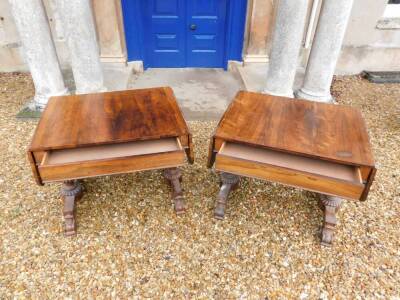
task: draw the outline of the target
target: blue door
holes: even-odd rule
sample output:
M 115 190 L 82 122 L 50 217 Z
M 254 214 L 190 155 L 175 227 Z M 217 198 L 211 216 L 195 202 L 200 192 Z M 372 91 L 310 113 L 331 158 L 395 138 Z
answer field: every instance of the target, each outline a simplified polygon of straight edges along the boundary
M 144 22 L 143 26 L 144 34 L 144 59 L 145 67 L 224 67 L 225 31 L 227 8 L 227 0 L 147 0 L 142 2 Z
M 223 67 L 225 32 L 226 0 L 189 0 L 187 3 L 187 26 L 189 30 L 187 30 L 187 50 L 187 67 Z
M 186 65 L 185 60 L 185 38 L 186 30 L 185 9 L 185 0 L 145 0 L 143 3 L 144 15 L 143 13 L 144 21 L 145 63 L 146 67 L 183 67 Z

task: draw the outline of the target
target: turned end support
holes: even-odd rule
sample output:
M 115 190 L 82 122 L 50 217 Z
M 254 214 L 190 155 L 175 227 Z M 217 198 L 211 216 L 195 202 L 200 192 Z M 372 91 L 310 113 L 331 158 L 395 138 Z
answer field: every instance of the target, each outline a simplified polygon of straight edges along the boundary
M 221 185 L 219 193 L 217 199 L 216 206 L 214 212 L 214 216 L 215 218 L 220 220 L 224 219 L 225 214 L 225 210 L 228 198 L 231 191 L 237 188 L 239 181 L 239 176 L 229 173 L 222 172 L 220 175 L 221 183 Z
M 65 181 L 61 189 L 61 195 L 63 199 L 64 203 L 63 216 L 64 214 L 65 229 L 64 231 L 66 236 L 71 236 L 76 234 L 76 224 L 75 220 L 76 202 L 78 200 L 82 197 L 82 186 L 79 181 L 75 180 L 71 180 L 69 181 Z
M 183 191 L 181 185 L 182 174 L 180 169 L 176 168 L 170 168 L 164 170 L 164 177 L 167 179 L 171 186 L 173 190 L 172 197 L 174 201 L 174 208 L 177 215 L 183 214 L 185 211 L 185 203 L 183 195 Z
M 334 238 L 334 234 L 337 223 L 337 219 L 336 214 L 339 210 L 342 203 L 342 198 L 331 196 L 321 195 L 320 200 L 320 204 L 321 208 L 324 212 L 324 224 L 322 229 L 321 238 L 321 245 L 326 246 L 331 246 L 333 242 Z

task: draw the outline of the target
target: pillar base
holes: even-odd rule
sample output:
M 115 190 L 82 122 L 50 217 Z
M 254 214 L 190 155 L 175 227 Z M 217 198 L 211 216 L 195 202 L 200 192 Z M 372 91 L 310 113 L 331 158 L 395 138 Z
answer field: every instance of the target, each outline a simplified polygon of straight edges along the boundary
M 334 103 L 336 102 L 332 95 L 331 94 L 325 95 L 316 95 L 308 91 L 303 88 L 300 89 L 295 92 L 295 97 L 299 99 L 311 100 L 312 101 L 328 103 Z
M 82 94 L 95 93 L 99 93 L 106 92 L 109 90 L 105 87 L 104 86 L 100 87 L 94 87 L 92 88 L 86 87 L 83 89 L 78 89 L 76 90 L 76 94 Z
M 45 108 L 47 104 L 50 97 L 54 96 L 58 96 L 69 95 L 70 93 L 67 87 L 65 89 L 59 92 L 53 93 L 48 95 L 44 95 L 36 94 L 32 100 L 28 105 L 28 108 L 33 111 L 38 111 L 42 112 Z
M 34 104 L 27 107 L 32 111 L 42 111 L 45 107 L 50 96 L 55 96 L 63 94 L 67 92 L 61 71 L 45 8 L 42 0 L 10 0 L 11 10 L 14 17 L 15 24 L 18 30 L 21 41 L 25 59 L 31 74 L 35 89 L 35 95 L 33 100 Z
M 285 97 L 294 98 L 294 94 L 293 91 L 282 93 L 271 91 L 267 89 L 263 89 L 261 92 L 261 93 L 275 96 Z

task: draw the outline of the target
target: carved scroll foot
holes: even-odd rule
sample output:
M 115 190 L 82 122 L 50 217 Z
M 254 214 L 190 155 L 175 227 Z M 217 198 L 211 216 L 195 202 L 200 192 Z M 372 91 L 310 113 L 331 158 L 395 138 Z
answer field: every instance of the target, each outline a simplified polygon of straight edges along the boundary
M 331 196 L 321 195 L 320 200 L 320 204 L 321 208 L 324 212 L 324 225 L 322 230 L 321 245 L 327 246 L 331 246 L 333 242 L 335 229 L 337 222 L 336 214 L 339 210 L 342 202 L 342 198 Z
M 164 176 L 170 184 L 173 190 L 172 199 L 173 197 L 174 203 L 174 208 L 177 215 L 183 214 L 185 211 L 185 205 L 182 188 L 181 186 L 182 176 L 180 169 L 176 168 L 170 168 L 164 170 Z
M 222 172 L 220 175 L 221 180 L 221 184 L 214 213 L 215 218 L 220 220 L 224 219 L 225 211 L 225 209 L 230 192 L 238 187 L 239 180 L 239 176 L 233 174 Z
M 67 236 L 76 235 L 75 214 L 75 202 L 81 198 L 82 194 L 82 187 L 78 180 L 72 180 L 70 181 L 65 181 L 61 189 L 61 193 L 64 203 L 64 207 L 63 212 L 65 224 L 65 235 Z

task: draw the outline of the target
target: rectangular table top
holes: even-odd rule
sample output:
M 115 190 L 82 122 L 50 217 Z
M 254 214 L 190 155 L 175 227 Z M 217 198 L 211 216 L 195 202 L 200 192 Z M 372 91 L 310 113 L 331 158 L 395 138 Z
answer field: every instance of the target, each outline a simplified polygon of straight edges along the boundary
M 187 135 L 189 131 L 171 88 L 167 87 L 99 93 L 52 97 L 48 103 L 35 132 L 29 151 L 37 151 L 83 147 L 88 146 L 154 139 Z
M 241 91 L 237 95 L 224 114 L 216 130 L 214 138 L 278 150 L 353 165 L 374 166 L 374 161 L 364 120 L 359 110 L 349 106 L 322 103 Z

